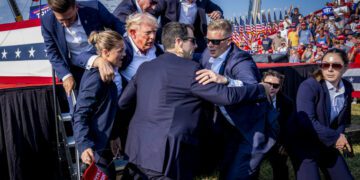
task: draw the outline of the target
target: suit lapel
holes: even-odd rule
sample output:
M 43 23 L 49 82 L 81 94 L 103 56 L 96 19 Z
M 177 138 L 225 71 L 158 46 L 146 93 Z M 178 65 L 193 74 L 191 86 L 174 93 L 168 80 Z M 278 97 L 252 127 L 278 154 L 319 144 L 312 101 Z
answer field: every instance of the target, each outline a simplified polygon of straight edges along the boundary
M 344 95 L 344 105 L 340 112 L 339 111 L 339 115 L 337 119 L 338 124 L 340 124 L 341 119 L 342 120 L 341 116 L 343 116 L 343 114 L 346 109 L 347 107 L 348 109 L 349 100 L 352 100 L 349 97 L 350 94 L 351 96 L 351 88 L 347 88 L 345 83 L 343 81 L 345 90 Z
M 179 0 L 175 0 L 177 1 L 176 4 L 176 12 L 177 10 L 176 16 L 176 20 L 179 21 L 181 10 L 181 2 Z
M 227 75 L 231 78 L 235 78 L 233 77 L 235 76 L 230 73 L 227 73 L 227 69 L 230 68 L 232 68 L 232 65 L 228 66 L 227 65 L 232 57 L 233 55 L 234 47 L 232 43 L 230 46 L 230 49 L 223 63 L 222 64 L 222 68 L 221 66 L 220 73 L 223 75 Z
M 68 51 L 65 35 L 65 28 L 56 20 L 54 21 L 56 29 L 56 34 L 58 38 L 57 39 L 59 44 L 59 48 L 61 52 L 65 52 L 64 53 L 63 55 L 67 58 L 69 57 L 68 55 Z
M 82 25 L 87 35 L 88 36 L 89 36 L 91 32 L 90 31 L 91 28 L 89 28 L 89 25 L 93 24 L 92 23 L 88 21 L 88 18 L 86 14 L 85 15 L 85 11 L 82 11 L 82 8 L 79 8 L 78 10 L 78 14 Z M 91 19 L 90 17 L 89 19 Z M 95 30 L 94 28 L 93 30 Z
M 324 94 L 325 101 L 325 105 L 323 106 L 325 114 L 327 120 L 326 122 L 328 126 L 330 124 L 331 110 L 331 105 L 329 91 L 326 85 L 326 83 L 323 79 L 322 84 L 322 86 Z

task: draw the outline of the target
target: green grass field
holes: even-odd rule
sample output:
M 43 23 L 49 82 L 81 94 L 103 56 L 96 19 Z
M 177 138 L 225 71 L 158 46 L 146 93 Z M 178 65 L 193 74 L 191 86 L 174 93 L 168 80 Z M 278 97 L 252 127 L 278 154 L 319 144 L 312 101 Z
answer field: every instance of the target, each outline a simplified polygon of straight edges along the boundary
M 353 144 L 353 148 L 355 153 L 355 157 L 353 158 L 347 158 L 344 160 L 346 160 L 351 171 L 355 179 L 360 179 L 360 173 L 359 169 L 360 165 L 360 145 L 359 143 L 357 144 Z M 272 180 L 272 170 L 268 162 L 266 160 L 262 163 L 261 167 L 259 179 L 262 180 Z M 352 105 L 352 124 L 359 124 L 360 126 L 360 104 L 355 104 L 357 105 Z M 199 177 L 198 177 L 194 179 L 201 180 L 217 180 L 218 178 L 218 173 L 216 172 L 215 171 L 212 175 Z M 290 177 L 291 179 L 295 179 L 294 176 L 294 172 L 291 164 L 289 160 L 288 162 Z

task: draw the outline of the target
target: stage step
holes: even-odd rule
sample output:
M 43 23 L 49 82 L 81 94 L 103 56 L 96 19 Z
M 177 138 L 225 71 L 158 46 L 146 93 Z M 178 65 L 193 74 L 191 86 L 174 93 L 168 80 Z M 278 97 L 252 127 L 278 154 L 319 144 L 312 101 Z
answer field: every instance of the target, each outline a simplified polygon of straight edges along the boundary
M 71 121 L 72 117 L 70 113 L 62 113 L 59 119 L 61 120 L 59 121 L 65 121 L 63 122 Z
M 69 148 L 75 147 L 75 141 L 74 136 L 69 136 L 68 138 L 67 136 L 66 142 L 66 146 L 71 147 Z

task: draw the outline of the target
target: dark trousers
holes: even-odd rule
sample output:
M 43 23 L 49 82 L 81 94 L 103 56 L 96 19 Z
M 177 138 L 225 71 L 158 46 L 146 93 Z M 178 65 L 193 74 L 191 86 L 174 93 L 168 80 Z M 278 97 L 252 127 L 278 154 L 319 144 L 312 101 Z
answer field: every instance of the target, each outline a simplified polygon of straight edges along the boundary
M 337 149 L 331 147 L 323 148 L 315 155 L 305 155 L 303 154 L 299 156 L 292 157 L 293 164 L 296 174 L 297 180 L 321 180 L 320 176 L 319 169 L 320 168 L 324 174 L 326 179 L 339 180 L 350 180 L 354 179 L 344 159 Z
M 164 176 L 162 173 L 147 169 L 142 168 L 131 163 L 129 163 L 126 168 L 125 172 L 122 178 L 122 180 L 171 180 L 171 178 Z
M 288 156 L 286 154 L 282 154 L 279 152 L 279 148 L 276 144 L 269 152 L 269 153 L 267 156 L 273 171 L 273 179 L 276 180 L 288 180 L 289 178 L 288 168 L 287 163 Z
M 221 166 L 220 175 L 220 179 L 232 180 L 236 179 L 251 180 L 259 179 L 258 178 L 259 163 L 257 158 L 254 159 L 253 155 L 251 153 L 252 149 L 252 145 L 245 139 L 237 129 L 230 124 L 226 122 L 224 125 L 224 139 L 225 143 L 224 158 Z

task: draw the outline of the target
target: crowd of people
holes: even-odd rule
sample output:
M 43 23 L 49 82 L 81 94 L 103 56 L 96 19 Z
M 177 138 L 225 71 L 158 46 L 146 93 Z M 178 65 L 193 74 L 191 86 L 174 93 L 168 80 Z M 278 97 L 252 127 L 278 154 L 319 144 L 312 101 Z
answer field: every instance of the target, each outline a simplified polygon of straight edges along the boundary
M 87 2 L 78 3 L 73 0 L 48 0 L 48 4 L 51 9 L 41 20 L 42 31 L 49 59 L 58 76 L 63 82 L 63 86 L 68 97 L 69 107 L 73 104 L 71 94 L 76 95 L 76 105 L 71 111 L 75 141 L 84 164 L 94 164 L 110 179 L 115 179 L 116 173 L 112 158 L 120 152 L 129 162 L 122 179 L 193 179 L 206 163 L 214 163 L 218 170 L 220 179 L 258 179 L 259 166 L 265 158 L 269 158 L 273 168 L 274 179 L 288 179 L 287 157 L 291 158 L 297 179 L 320 179 L 319 168 L 324 170 L 326 177 L 333 179 L 353 179 L 350 171 L 340 152 L 352 152 L 351 147 L 344 133 L 344 127 L 350 123 L 351 84 L 341 77 L 349 62 L 347 54 L 339 47 L 322 52 L 322 56 L 317 58 L 321 65 L 319 70 L 311 77 L 300 85 L 296 103 L 280 91 L 285 77 L 278 72 L 270 70 L 261 75 L 251 55 L 237 47 L 232 41 L 232 24 L 224 19 L 221 8 L 209 0 L 123 0 L 112 15 L 99 1 L 89 7 Z M 283 43 L 280 31 L 279 40 L 270 41 L 265 33 L 264 40 L 269 42 L 263 44 L 267 48 L 297 46 L 291 41 Z M 296 33 L 309 37 L 300 40 L 308 43 L 316 38 L 307 32 Z M 294 14 L 299 20 L 298 24 L 302 26 L 303 21 L 295 8 Z M 322 32 L 318 39 L 328 42 Z M 305 54 L 305 58 L 316 59 L 313 55 Z M 207 17 L 212 20 L 207 24 Z
M 260 34 L 259 39 L 252 44 L 254 54 L 287 54 L 289 58 L 289 63 L 319 63 L 327 49 L 336 48 L 344 50 L 346 52 L 351 63 L 355 62 L 359 63 L 360 61 L 359 51 L 360 39 L 359 3 L 351 0 L 346 3 L 344 2 L 335 1 L 331 3 L 327 3 L 325 7 L 321 11 L 312 13 L 306 16 L 302 15 L 299 8 L 289 9 L 287 14 L 284 19 L 279 22 L 275 33 L 270 35 L 269 33 Z

